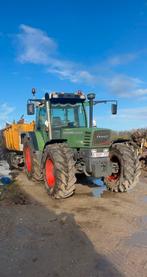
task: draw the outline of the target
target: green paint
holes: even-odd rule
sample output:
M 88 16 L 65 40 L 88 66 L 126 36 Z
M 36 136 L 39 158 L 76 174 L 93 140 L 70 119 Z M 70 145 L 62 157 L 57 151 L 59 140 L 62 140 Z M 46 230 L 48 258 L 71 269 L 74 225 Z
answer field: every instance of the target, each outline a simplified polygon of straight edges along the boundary
M 87 149 L 94 148 L 102 148 L 109 147 L 111 143 L 110 138 L 110 130 L 97 128 L 63 128 L 61 132 L 61 137 L 62 139 L 66 139 L 68 142 L 69 147 L 74 148 L 83 148 Z M 99 139 L 97 137 L 97 136 L 102 135 L 103 135 L 102 132 L 107 132 L 108 138 L 108 140 L 106 144 L 100 143 L 94 142 Z M 96 140 L 94 139 L 95 133 L 97 134 L 96 138 Z
M 36 131 L 35 133 L 37 141 L 38 146 L 38 150 L 43 151 L 45 143 L 45 141 L 43 137 L 43 132 L 41 131 Z

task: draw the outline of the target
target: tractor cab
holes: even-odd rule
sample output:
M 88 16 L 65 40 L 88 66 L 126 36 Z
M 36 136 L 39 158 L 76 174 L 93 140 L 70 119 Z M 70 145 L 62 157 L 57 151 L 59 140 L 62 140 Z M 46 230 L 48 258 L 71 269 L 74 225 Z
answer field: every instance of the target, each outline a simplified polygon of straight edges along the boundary
M 86 128 L 87 126 L 87 121 L 85 109 L 84 105 L 85 97 L 81 92 L 73 94 L 65 93 L 55 93 L 51 94 L 50 103 L 50 115 L 51 119 L 52 139 L 55 139 L 63 137 L 62 136 L 63 129 L 72 128 Z
M 46 94 L 45 100 L 37 101 L 37 98 L 36 101 L 36 130 L 44 132 L 50 132 L 49 136 L 53 139 L 61 139 L 61 135 L 63 127 L 64 128 L 87 128 L 87 120 L 85 108 L 84 103 L 86 98 L 82 92 L 78 92 L 74 94 L 68 93 L 56 93 Z M 27 104 L 32 106 L 32 103 Z

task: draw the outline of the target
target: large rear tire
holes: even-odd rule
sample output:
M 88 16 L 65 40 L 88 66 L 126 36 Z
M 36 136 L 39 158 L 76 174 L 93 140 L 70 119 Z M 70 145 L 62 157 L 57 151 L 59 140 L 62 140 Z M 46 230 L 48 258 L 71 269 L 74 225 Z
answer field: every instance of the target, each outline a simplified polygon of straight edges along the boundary
M 75 184 L 76 180 L 75 173 L 75 163 L 73 159 L 73 154 L 72 150 L 68 148 L 68 146 L 64 143 L 57 143 L 59 144 L 55 144 L 47 145 L 44 151 L 43 158 L 43 166 L 44 178 L 45 186 L 49 194 L 50 195 L 57 199 L 62 199 L 66 198 L 70 196 L 74 193 L 75 189 Z
M 24 165 L 25 172 L 28 178 L 28 179 L 32 179 L 36 181 L 39 181 L 43 180 L 43 176 L 40 165 L 38 160 L 33 146 L 31 142 L 28 138 L 24 138 L 23 147 Z
M 137 182 L 138 184 L 139 177 L 141 173 L 141 167 L 139 159 L 138 149 L 130 142 L 125 142 L 121 143 L 114 143 L 111 148 L 110 153 L 110 157 L 111 161 L 117 163 L 118 165 L 118 173 L 111 173 L 113 174 L 104 178 L 104 182 L 109 190 L 115 192 L 124 192 L 129 190 L 136 186 Z
M 8 163 L 10 171 L 11 170 L 17 169 L 16 168 L 13 163 L 13 160 L 16 154 L 13 152 L 11 152 L 7 151 L 6 155 L 5 155 L 7 163 Z

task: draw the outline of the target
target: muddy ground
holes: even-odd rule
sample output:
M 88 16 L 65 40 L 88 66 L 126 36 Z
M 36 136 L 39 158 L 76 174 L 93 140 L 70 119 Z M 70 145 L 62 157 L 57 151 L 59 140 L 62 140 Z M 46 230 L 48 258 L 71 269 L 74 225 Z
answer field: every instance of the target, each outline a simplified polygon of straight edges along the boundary
M 16 181 L 11 184 L 0 189 L 0 277 L 16 276 L 39 277 L 90 277 L 103 276 L 108 277 L 119 276 L 143 276 L 147 277 L 147 174 L 142 174 L 139 185 L 133 190 L 128 193 L 118 194 L 107 192 L 102 184 L 98 183 L 100 187 L 94 184 L 95 180 L 81 179 L 77 185 L 76 194 L 71 198 L 64 200 L 53 200 L 49 198 L 42 184 L 29 182 L 23 172 L 13 172 Z M 0 175 L 5 167 L 0 164 Z

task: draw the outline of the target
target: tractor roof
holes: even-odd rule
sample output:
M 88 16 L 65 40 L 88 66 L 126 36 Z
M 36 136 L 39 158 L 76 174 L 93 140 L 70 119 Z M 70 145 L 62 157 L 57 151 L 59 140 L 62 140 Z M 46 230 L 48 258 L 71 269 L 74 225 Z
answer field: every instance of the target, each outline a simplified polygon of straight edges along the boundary
M 79 91 L 75 93 L 53 92 L 49 94 L 47 93 L 46 93 L 44 98 L 42 99 L 38 99 L 36 98 L 32 99 L 28 99 L 28 103 L 35 102 L 36 102 L 36 105 L 44 105 L 46 101 L 50 101 L 53 104 L 72 104 L 81 103 L 85 102 L 86 98 L 86 96 L 80 91 Z
M 59 92 L 50 93 L 49 98 L 51 102 L 51 103 L 56 104 L 60 103 L 63 104 L 69 103 L 72 104 L 81 103 L 85 101 L 86 99 L 85 95 L 82 92 L 78 91 L 77 93 L 67 93 L 61 92 L 57 93 Z

